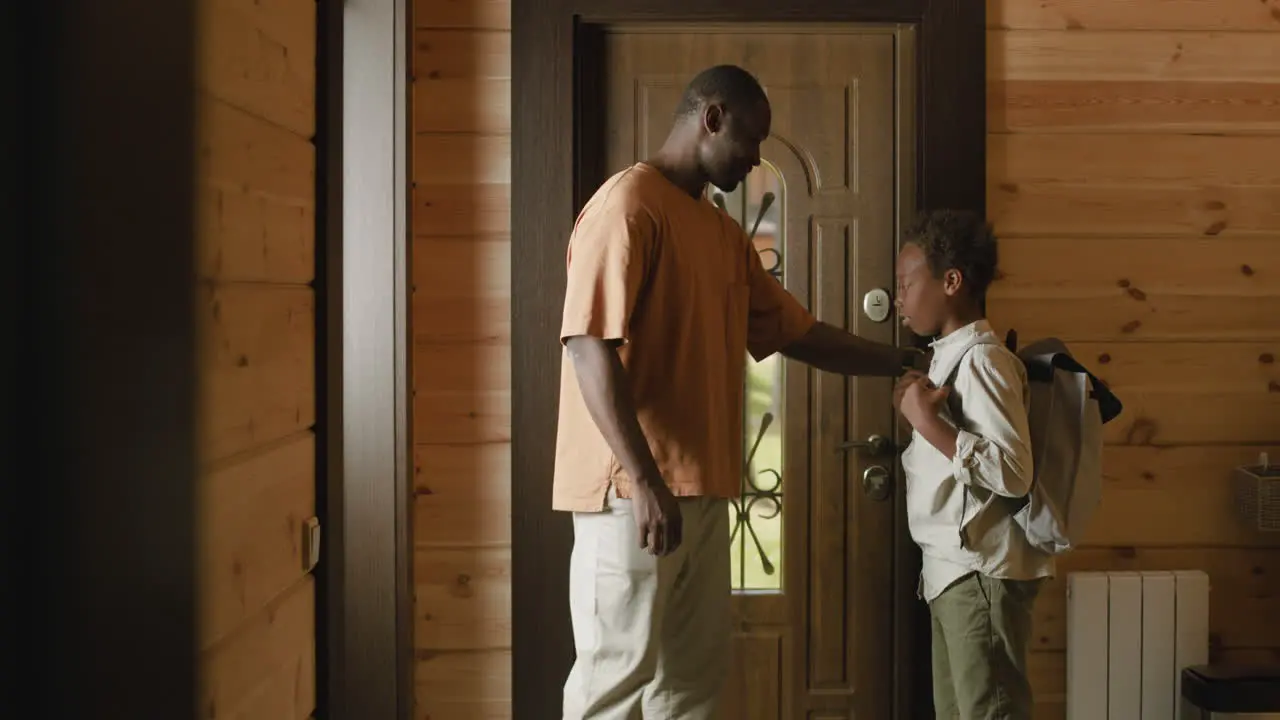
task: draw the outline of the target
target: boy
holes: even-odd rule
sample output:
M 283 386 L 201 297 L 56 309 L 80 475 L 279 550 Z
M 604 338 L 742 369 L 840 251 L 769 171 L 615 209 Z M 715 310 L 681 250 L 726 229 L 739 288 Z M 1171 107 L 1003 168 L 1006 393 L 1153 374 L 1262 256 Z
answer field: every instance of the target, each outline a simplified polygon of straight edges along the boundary
M 1030 489 L 1033 468 L 1028 421 L 1029 392 L 1023 363 L 997 340 L 984 315 L 985 294 L 996 273 L 997 245 L 989 225 L 974 214 L 945 210 L 922 215 L 908 231 L 897 264 L 897 305 L 902 320 L 917 335 L 935 338 L 929 376 L 913 372 L 897 382 L 894 402 L 914 433 L 902 459 L 907 483 L 908 524 L 924 555 L 919 594 L 928 603 L 932 620 L 933 682 L 937 717 L 970 720 L 1030 720 L 1031 696 L 1025 665 L 1032 609 L 1042 579 L 1053 574 L 1053 558 L 1031 547 L 1011 514 Z

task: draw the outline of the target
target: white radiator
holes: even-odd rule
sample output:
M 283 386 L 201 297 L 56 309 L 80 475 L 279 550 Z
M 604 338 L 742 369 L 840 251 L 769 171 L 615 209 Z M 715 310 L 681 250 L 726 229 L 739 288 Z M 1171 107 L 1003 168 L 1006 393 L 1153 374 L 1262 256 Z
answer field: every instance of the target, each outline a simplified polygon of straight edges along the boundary
M 1066 658 L 1067 662 L 1067 720 L 1176 720 L 1180 694 L 1180 669 L 1208 662 L 1209 577 L 1202 571 L 1170 572 L 1080 572 L 1067 574 Z

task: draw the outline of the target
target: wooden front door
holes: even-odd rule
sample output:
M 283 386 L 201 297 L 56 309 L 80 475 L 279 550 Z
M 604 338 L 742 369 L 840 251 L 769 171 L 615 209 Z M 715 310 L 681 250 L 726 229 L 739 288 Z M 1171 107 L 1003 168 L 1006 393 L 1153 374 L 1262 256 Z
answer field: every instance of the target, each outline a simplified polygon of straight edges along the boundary
M 896 318 L 888 309 L 899 219 L 912 203 L 902 171 L 913 134 L 896 130 L 910 115 L 897 105 L 904 81 L 898 65 L 909 37 L 899 28 L 854 26 L 610 26 L 603 37 L 607 173 L 654 155 L 667 135 L 682 88 L 699 70 L 721 63 L 739 64 L 760 77 L 773 106 L 772 136 L 762 147 L 762 165 L 730 193 L 708 190 L 750 232 L 765 266 L 821 320 L 884 343 L 896 340 Z M 775 356 L 757 364 L 749 359 L 742 449 L 748 458 L 741 501 L 732 508 L 735 635 L 733 676 L 726 690 L 726 719 L 889 718 L 893 714 L 894 614 L 895 458 L 892 449 L 841 448 L 846 441 L 894 435 L 890 379 L 845 379 Z M 879 288 L 884 317 L 864 311 L 864 296 Z

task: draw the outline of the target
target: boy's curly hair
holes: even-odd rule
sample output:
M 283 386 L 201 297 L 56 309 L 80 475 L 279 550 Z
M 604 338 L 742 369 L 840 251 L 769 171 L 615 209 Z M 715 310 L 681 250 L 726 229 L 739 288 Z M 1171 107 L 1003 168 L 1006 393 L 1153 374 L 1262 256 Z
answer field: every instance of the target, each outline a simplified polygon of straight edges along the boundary
M 998 257 L 997 242 L 992 226 L 975 213 L 968 211 L 944 209 L 920 213 L 907 229 L 904 241 L 918 246 L 925 253 L 929 266 L 935 277 L 940 277 L 946 270 L 955 269 L 960 272 L 971 297 L 980 301 L 984 300 L 988 288 L 996 277 Z

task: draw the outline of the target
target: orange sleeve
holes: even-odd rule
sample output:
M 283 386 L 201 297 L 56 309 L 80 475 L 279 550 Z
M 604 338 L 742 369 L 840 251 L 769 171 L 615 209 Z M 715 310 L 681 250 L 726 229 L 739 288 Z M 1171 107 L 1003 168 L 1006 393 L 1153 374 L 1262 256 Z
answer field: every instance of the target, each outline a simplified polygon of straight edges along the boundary
M 572 336 L 587 335 L 606 340 L 628 341 L 630 321 L 648 272 L 649 255 L 654 243 L 655 227 L 652 218 L 642 209 L 631 209 L 626 202 L 614 201 L 610 198 L 598 204 L 590 203 L 579 218 L 569 244 L 567 263 L 567 282 L 560 337 L 562 343 Z
M 748 265 L 748 279 L 750 295 L 747 345 L 750 353 L 757 362 L 783 349 L 806 334 L 817 321 L 810 312 L 771 275 L 764 269 L 759 256 L 750 242 L 746 242 Z

